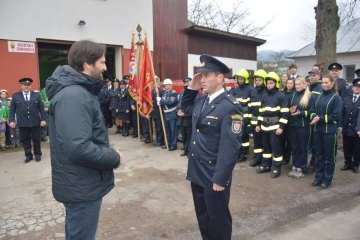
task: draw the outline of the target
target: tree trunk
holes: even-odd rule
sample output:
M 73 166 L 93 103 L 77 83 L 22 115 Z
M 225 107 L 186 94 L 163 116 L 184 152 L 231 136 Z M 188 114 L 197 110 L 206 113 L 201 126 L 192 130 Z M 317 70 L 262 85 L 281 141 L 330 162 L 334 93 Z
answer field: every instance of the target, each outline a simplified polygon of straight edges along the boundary
M 336 50 L 337 35 L 337 31 L 340 25 L 340 21 L 338 13 L 338 7 L 335 0 L 318 0 L 318 5 L 315 9 L 316 15 L 316 35 L 315 46 L 317 57 L 317 62 L 320 66 L 321 71 L 322 75 L 326 74 L 328 70 L 327 68 L 331 63 L 336 62 L 337 57 Z

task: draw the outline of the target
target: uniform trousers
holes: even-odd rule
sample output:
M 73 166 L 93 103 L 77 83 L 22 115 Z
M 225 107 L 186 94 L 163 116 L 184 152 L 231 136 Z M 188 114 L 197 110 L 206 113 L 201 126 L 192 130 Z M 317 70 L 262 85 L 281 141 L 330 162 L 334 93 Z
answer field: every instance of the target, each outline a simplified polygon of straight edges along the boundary
M 360 161 L 360 138 L 359 136 L 355 137 L 343 135 L 343 146 L 345 162 L 345 165 L 351 167 L 359 167 Z
M 282 139 L 281 144 L 282 142 L 283 155 L 283 159 L 287 161 L 290 161 L 291 155 L 291 147 L 289 139 L 289 131 L 288 126 L 285 126 L 285 127 L 282 134 L 281 133 Z
M 166 134 L 169 147 L 173 148 L 177 148 L 177 132 L 178 132 L 176 123 L 177 119 L 176 118 L 172 120 L 166 120 L 165 122 Z
M 132 118 L 131 122 L 133 129 L 133 135 L 137 136 L 138 134 L 137 116 L 137 112 L 136 110 L 132 110 L 131 115 L 131 120 Z
M 315 181 L 323 184 L 330 185 L 332 181 L 335 170 L 336 164 L 336 159 L 337 133 L 320 133 L 314 132 L 314 142 L 316 150 L 316 156 L 317 160 L 316 167 L 316 172 Z
M 20 138 L 20 142 L 21 142 L 24 148 L 26 158 L 27 157 L 33 158 L 33 155 L 31 151 L 31 139 L 33 143 L 33 148 L 35 157 L 41 157 L 41 155 L 42 155 L 40 142 L 41 138 L 41 131 L 40 126 L 35 126 L 37 127 L 19 127 Z
M 232 231 L 232 219 L 229 208 L 230 192 L 229 186 L 222 191 L 215 191 L 212 189 L 207 189 L 195 183 L 191 182 L 191 186 L 194 204 L 199 227 L 203 240 L 230 240 Z
M 300 168 L 301 168 L 303 172 L 307 168 L 308 148 L 310 140 L 310 128 L 296 127 L 289 127 L 288 130 L 292 153 L 292 158 L 293 166 Z
M 276 135 L 275 131 L 262 131 L 262 138 L 261 136 L 262 141 L 261 141 L 264 151 L 262 155 L 262 161 L 261 166 L 268 168 L 270 168 L 272 164 L 272 158 L 274 161 L 274 170 L 281 170 L 283 157 L 282 154 L 281 139 L 281 135 Z
M 254 163 L 259 164 L 260 164 L 262 160 L 261 158 L 263 151 L 263 149 L 261 143 L 261 139 L 262 131 L 256 132 L 255 130 L 256 126 L 252 126 L 253 139 L 254 143 Z
M 161 119 L 160 117 L 156 118 L 152 118 L 154 122 L 155 126 L 156 139 L 157 143 L 164 144 L 164 134 L 162 126 Z
M 142 129 L 142 134 L 145 140 L 150 140 L 149 124 L 149 120 L 146 117 L 140 116 L 141 125 Z
M 180 128 L 182 129 L 183 139 L 184 152 L 189 152 L 189 148 L 191 139 L 191 134 L 192 128 L 190 127 L 185 127 L 181 126 Z
M 105 109 L 105 114 L 104 114 L 106 126 L 108 127 L 112 127 L 113 125 L 112 114 L 111 110 L 107 107 Z
M 317 161 L 316 156 L 316 150 L 314 142 L 314 127 L 312 126 L 309 128 L 311 129 L 310 138 L 311 153 L 312 153 L 311 159 L 309 164 L 315 166 Z
M 239 155 L 243 154 L 245 155 L 249 154 L 249 145 L 250 147 L 249 138 L 249 134 L 248 130 L 247 125 L 250 124 L 246 118 L 244 121 L 244 125 L 243 125 L 245 129 L 244 128 L 244 133 L 242 134 L 242 138 L 241 147 L 239 153 Z

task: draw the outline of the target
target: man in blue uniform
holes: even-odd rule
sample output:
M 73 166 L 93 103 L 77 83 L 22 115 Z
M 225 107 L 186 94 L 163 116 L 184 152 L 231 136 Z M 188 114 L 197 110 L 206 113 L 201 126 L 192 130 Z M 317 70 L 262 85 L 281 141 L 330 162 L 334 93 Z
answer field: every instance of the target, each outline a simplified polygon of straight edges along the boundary
M 164 133 L 163 131 L 161 119 L 160 112 L 161 107 L 157 105 L 157 99 L 156 101 L 157 94 L 154 85 L 154 87 L 151 92 L 152 94 L 153 110 L 151 113 L 151 117 L 154 123 L 155 127 L 156 139 L 156 143 L 153 145 L 157 147 L 165 145 L 164 144 Z M 160 78 L 156 76 L 155 75 L 155 79 L 157 83 L 159 96 L 163 96 L 164 92 L 164 89 L 160 87 Z
M 340 170 L 344 171 L 352 169 L 354 173 L 359 173 L 360 155 L 360 136 L 356 133 L 360 128 L 360 126 L 357 122 L 359 121 L 358 117 L 360 113 L 360 78 L 358 78 L 353 80 L 352 86 L 353 94 L 346 96 L 343 100 L 343 107 L 341 116 L 340 121 L 340 125 L 339 129 L 343 135 L 343 148 L 344 152 L 345 164 Z
M 242 136 L 242 140 L 241 149 L 240 147 L 238 162 L 242 162 L 246 161 L 249 150 L 250 143 L 249 142 L 249 133 L 251 132 L 251 128 L 249 116 L 248 111 L 248 105 L 250 101 L 250 93 L 253 89 L 253 87 L 249 86 L 249 74 L 247 70 L 245 69 L 240 69 L 236 74 L 236 80 L 239 86 L 235 88 L 233 92 L 233 95 L 236 99 L 241 105 L 243 109 L 244 115 L 244 119 L 243 123 L 244 123 L 245 130 Z
M 333 63 L 328 66 L 328 69 L 330 73 L 336 80 L 337 81 L 338 93 L 341 97 L 342 99 L 348 95 L 348 92 L 346 88 L 346 80 L 342 78 L 339 78 L 340 71 L 342 70 L 342 65 L 338 63 Z
M 231 239 L 232 225 L 232 220 L 228 205 L 230 198 L 230 191 L 232 176 L 232 172 L 236 163 L 241 142 L 243 114 L 242 108 L 235 98 L 223 90 L 224 74 L 229 73 L 229 68 L 223 63 L 211 56 L 205 54 L 200 57 L 202 66 L 194 77 L 189 86 L 185 91 L 181 104 L 183 112 L 192 115 L 192 136 L 189 153 L 188 170 L 186 179 L 190 181 L 197 218 L 202 238 L 207 240 L 214 239 L 221 239 L 226 240 Z M 202 88 L 205 94 L 201 97 L 195 100 L 198 92 Z
M 179 100 L 177 106 L 177 125 L 182 132 L 183 150 L 185 151 L 179 155 L 182 156 L 187 156 L 189 151 L 189 147 L 191 138 L 191 134 L 192 118 L 191 114 L 185 114 L 181 109 L 181 100 L 183 96 L 184 92 L 184 89 L 188 86 L 190 81 L 193 80 L 189 77 L 183 78 L 184 88 L 180 93 Z
M 166 133 L 169 149 L 169 151 L 173 151 L 177 149 L 177 130 L 176 121 L 177 119 L 176 110 L 178 99 L 177 93 L 176 91 L 172 89 L 172 83 L 171 79 L 165 79 L 164 82 L 165 91 L 162 96 L 163 97 L 157 97 L 157 105 L 162 105 L 163 110 L 165 117 L 165 125 Z M 166 145 L 165 145 L 161 147 L 166 150 Z
M 41 159 L 41 155 L 42 155 L 40 143 L 41 137 L 41 126 L 46 126 L 46 119 L 47 115 L 44 110 L 44 106 L 42 102 L 41 97 L 39 93 L 31 92 L 31 83 L 34 81 L 30 78 L 23 78 L 19 80 L 22 87 L 22 92 L 18 92 L 13 94 L 11 103 L 10 108 L 10 114 L 9 119 L 11 128 L 15 128 L 15 114 L 16 112 L 18 117 L 17 124 L 19 127 L 20 136 L 20 140 L 24 148 L 26 158 L 24 163 L 27 163 L 33 159 L 33 154 L 31 150 L 31 139 L 33 142 L 33 147 L 35 158 L 38 163 Z

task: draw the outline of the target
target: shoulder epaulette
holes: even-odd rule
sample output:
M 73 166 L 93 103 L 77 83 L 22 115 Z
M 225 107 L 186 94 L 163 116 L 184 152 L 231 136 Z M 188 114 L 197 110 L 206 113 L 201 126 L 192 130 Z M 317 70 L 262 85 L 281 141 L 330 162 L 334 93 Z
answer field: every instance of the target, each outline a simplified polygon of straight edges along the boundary
M 231 103 L 235 105 L 240 104 L 236 99 L 236 98 L 231 95 L 232 94 L 228 94 L 226 95 L 226 99 L 228 99 Z

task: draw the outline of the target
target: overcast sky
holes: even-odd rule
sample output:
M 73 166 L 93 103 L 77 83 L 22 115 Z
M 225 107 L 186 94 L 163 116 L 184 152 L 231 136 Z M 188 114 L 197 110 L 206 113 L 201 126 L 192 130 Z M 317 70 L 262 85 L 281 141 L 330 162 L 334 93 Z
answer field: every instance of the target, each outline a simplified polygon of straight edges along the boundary
M 314 8 L 317 4 L 318 0 L 243 0 L 244 5 L 250 8 L 249 18 L 259 24 L 263 24 L 270 20 L 274 15 L 275 17 L 271 24 L 266 27 L 264 36 L 258 37 L 264 39 L 268 42 L 257 49 L 260 50 L 273 50 L 277 51 L 286 49 L 287 50 L 298 50 L 310 42 L 300 38 L 304 33 L 303 29 L 304 27 L 304 22 L 313 22 L 315 25 L 315 17 Z M 223 6 L 231 6 L 231 2 L 235 2 L 239 0 L 226 0 Z

